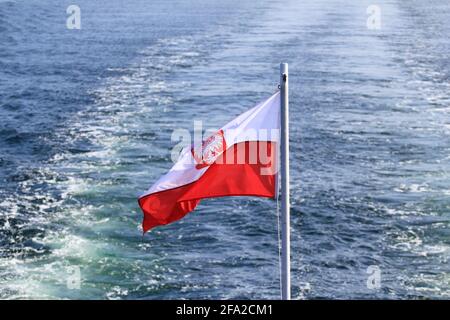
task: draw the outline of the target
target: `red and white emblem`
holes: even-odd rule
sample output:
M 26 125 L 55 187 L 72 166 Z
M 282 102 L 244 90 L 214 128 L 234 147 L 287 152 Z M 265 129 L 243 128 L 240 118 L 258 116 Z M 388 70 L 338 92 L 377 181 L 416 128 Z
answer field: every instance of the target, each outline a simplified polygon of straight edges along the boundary
M 196 162 L 196 169 L 200 169 L 204 167 L 208 166 L 215 162 L 218 157 L 224 152 L 226 151 L 226 142 L 224 138 L 224 134 L 223 130 L 219 130 L 219 131 L 212 135 L 202 142 L 202 145 L 196 148 L 192 148 L 192 154 Z

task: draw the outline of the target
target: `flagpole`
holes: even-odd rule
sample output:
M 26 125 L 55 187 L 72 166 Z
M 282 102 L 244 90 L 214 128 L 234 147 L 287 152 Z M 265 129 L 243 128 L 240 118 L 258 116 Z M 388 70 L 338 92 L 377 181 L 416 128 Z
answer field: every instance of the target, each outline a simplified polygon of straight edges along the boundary
M 289 182 L 289 121 L 288 70 L 288 63 L 280 63 L 280 88 L 281 122 L 281 205 L 281 221 L 282 225 L 281 232 L 281 284 L 282 285 L 281 296 L 282 300 L 291 300 L 290 267 L 290 202 L 289 197 L 290 193 Z

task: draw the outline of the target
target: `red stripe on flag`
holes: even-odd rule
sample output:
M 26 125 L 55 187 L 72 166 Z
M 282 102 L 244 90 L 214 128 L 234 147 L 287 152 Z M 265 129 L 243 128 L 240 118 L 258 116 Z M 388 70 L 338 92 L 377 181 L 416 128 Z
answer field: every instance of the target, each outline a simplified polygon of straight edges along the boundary
M 214 197 L 235 196 L 246 196 L 275 197 L 276 147 L 274 142 L 258 141 L 238 143 L 227 149 L 208 169 L 197 181 L 183 186 L 146 195 L 139 199 L 139 204 L 144 214 L 143 227 L 144 232 L 160 225 L 165 225 L 178 220 L 195 209 L 201 199 Z

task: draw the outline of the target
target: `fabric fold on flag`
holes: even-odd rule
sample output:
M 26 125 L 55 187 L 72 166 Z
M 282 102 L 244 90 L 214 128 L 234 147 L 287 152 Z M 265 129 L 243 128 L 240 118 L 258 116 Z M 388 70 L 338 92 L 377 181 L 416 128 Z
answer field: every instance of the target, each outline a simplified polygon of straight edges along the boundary
M 145 233 L 156 226 L 165 225 L 178 220 L 195 209 L 202 199 L 215 197 L 236 196 L 253 196 L 273 198 L 276 194 L 276 185 L 278 166 L 277 158 L 279 143 L 280 115 L 280 96 L 278 92 L 233 120 L 202 142 L 200 146 L 185 149 L 178 161 L 167 174 L 163 176 L 145 193 L 139 199 L 139 203 L 144 215 L 142 228 Z

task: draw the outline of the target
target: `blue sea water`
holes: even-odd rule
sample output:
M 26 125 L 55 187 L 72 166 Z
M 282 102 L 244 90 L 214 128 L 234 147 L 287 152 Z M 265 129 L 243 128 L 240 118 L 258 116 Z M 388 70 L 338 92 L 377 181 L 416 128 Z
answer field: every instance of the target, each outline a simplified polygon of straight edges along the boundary
M 1 0 L 0 13 L 0 299 L 138 299 L 279 298 L 278 236 L 276 202 L 266 199 L 237 197 L 206 200 L 182 221 L 156 229 L 142 238 L 140 226 L 142 216 L 136 197 L 171 167 L 172 131 L 178 128 L 193 129 L 193 119 L 202 120 L 211 128 L 217 128 L 271 94 L 277 87 L 279 61 L 289 62 L 291 84 L 292 284 L 294 298 L 372 299 L 450 298 L 450 37 L 450 6 L 447 0 L 417 1 L 380 0 L 381 30 L 370 30 L 366 26 L 368 1 L 321 0 L 221 1 L 216 0 L 164 1 L 76 0 L 81 10 L 81 30 L 66 29 L 67 8 L 73 1 L 40 0 Z M 376 266 L 381 270 L 380 289 L 367 287 L 367 267 Z M 80 288 L 68 286 L 74 270 L 80 270 Z

